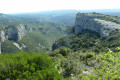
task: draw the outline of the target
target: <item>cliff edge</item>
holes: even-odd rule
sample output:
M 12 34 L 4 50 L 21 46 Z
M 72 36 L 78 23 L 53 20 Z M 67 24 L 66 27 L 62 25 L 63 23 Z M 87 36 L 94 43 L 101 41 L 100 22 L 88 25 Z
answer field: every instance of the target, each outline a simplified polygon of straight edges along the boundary
M 89 30 L 99 33 L 102 39 L 103 36 L 106 37 L 110 36 L 111 32 L 118 32 L 120 28 L 120 18 L 113 16 L 105 15 L 97 13 L 77 13 L 76 17 L 75 26 L 75 33 L 80 33 L 84 30 Z

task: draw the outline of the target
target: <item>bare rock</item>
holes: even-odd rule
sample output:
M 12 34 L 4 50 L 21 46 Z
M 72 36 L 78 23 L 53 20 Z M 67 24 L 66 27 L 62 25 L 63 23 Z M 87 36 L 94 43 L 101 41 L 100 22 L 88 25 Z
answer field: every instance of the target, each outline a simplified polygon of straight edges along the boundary
M 120 29 L 120 24 L 118 24 L 114 22 L 102 20 L 99 18 L 105 16 L 101 14 L 97 14 L 93 13 L 95 14 L 91 13 L 79 13 L 76 15 L 75 28 L 75 33 L 80 33 L 84 30 L 87 29 L 98 33 L 102 36 L 100 37 L 106 36 L 104 37 L 108 37 L 110 32 L 117 30 L 115 29 Z

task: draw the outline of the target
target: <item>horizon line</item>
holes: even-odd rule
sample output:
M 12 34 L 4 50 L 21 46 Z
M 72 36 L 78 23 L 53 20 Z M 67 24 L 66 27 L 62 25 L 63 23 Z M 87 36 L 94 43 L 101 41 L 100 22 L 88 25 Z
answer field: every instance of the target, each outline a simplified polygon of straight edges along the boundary
M 25 13 L 23 14 L 27 13 L 31 13 L 44 12 L 49 12 L 56 11 L 69 10 L 82 11 L 87 11 L 100 10 L 98 11 L 103 10 L 114 10 L 112 9 L 116 10 L 120 9 L 120 8 L 108 8 L 110 9 L 107 8 L 105 9 L 60 9 L 52 10 L 48 10 L 36 11 L 32 11 L 24 12 L 26 11 L 21 12 L 23 11 L 19 12 L 15 12 L 5 13 L 0 13 L 3 14 L 21 14 Z M 119 12 L 120 12 L 120 11 L 116 11 Z

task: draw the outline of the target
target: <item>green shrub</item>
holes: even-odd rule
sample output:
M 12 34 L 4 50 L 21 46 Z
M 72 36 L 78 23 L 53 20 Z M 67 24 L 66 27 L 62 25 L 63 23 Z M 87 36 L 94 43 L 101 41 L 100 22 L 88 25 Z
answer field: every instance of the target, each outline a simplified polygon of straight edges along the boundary
M 67 56 L 71 51 L 69 48 L 65 47 L 61 47 L 55 50 L 49 55 L 54 56 L 55 56 L 59 54 L 61 54 L 63 56 Z
M 1 49 L 2 53 L 14 53 L 22 51 L 19 49 L 14 45 L 13 46 L 13 42 L 8 40 L 4 42 L 3 42 L 1 46 Z
M 94 56 L 92 54 L 88 53 L 86 56 L 86 58 L 92 58 Z
M 20 79 L 21 80 L 25 79 L 28 80 L 61 80 L 61 78 L 60 74 L 59 74 L 57 69 L 55 67 L 54 63 L 53 63 L 51 58 L 48 56 L 44 54 L 36 53 L 31 53 L 21 52 L 23 53 L 12 54 L 8 54 L 2 55 L 1 53 L 0 58 L 0 79 L 3 80 L 9 79 L 12 80 Z
M 118 66 L 120 66 L 120 62 L 119 64 L 120 60 L 119 57 L 120 59 L 120 54 L 119 56 L 120 52 L 115 53 L 113 52 L 108 52 L 106 53 L 100 54 L 98 57 L 99 61 L 95 67 L 94 66 L 93 72 L 88 75 L 82 77 L 86 77 L 91 80 L 103 80 L 101 79 L 108 80 L 120 80 L 119 74 L 120 72 L 120 70 Z
M 65 56 L 69 53 L 68 48 L 63 47 L 61 48 L 60 49 L 59 53 L 64 56 Z
M 95 47 L 94 52 L 98 54 L 100 51 L 97 47 L 96 49 Z

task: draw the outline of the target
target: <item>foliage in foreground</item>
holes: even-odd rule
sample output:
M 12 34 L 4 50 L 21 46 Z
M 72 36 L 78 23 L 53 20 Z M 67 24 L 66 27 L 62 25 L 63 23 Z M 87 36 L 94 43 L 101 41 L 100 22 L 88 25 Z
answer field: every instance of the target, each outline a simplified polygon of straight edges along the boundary
M 64 47 L 60 47 L 60 48 L 53 51 L 50 55 L 50 56 L 54 57 L 54 62 L 56 63 L 57 67 L 57 69 L 61 72 L 62 76 L 66 78 L 66 77 L 70 77 L 72 75 L 76 76 L 83 73 L 84 70 L 87 70 L 88 65 L 90 67 L 94 67 L 95 62 L 96 64 L 95 58 L 95 54 L 92 52 L 85 52 L 85 53 L 81 51 L 75 52 L 74 53 L 71 49 Z
M 61 78 L 60 74 L 59 74 L 57 69 L 55 67 L 54 63 L 53 63 L 51 58 L 48 56 L 44 54 L 36 53 L 32 53 L 20 52 L 22 53 L 12 54 L 4 54 L 6 55 L 1 54 L 0 57 L 0 79 L 3 80 L 7 80 L 5 79 L 10 80 L 24 80 L 22 79 L 31 80 L 61 80 Z
M 120 52 L 115 52 L 117 53 L 111 52 L 113 53 L 108 52 L 107 53 L 101 54 L 100 54 L 96 60 L 98 61 L 97 67 L 96 65 L 94 68 L 94 72 L 88 75 L 86 76 L 88 77 L 84 77 L 84 79 L 89 80 L 120 80 L 120 75 L 119 77 L 120 71 L 120 67 L 119 69 L 120 63 L 120 58 L 119 60 L 120 56 L 120 54 L 119 56 Z
M 50 56 L 54 56 L 54 58 L 58 58 L 55 60 L 54 60 L 57 65 L 58 68 L 62 75 L 65 79 L 66 80 L 120 80 L 120 75 L 119 77 L 120 71 L 120 54 L 119 50 L 120 52 L 120 47 L 117 47 L 116 50 L 117 51 L 119 52 L 104 52 L 96 53 L 99 52 L 96 48 L 94 53 L 92 52 L 79 52 L 81 51 L 74 52 L 69 49 L 65 47 L 60 47 L 62 48 L 57 49 L 52 52 Z M 58 61 L 56 60 L 58 59 Z M 72 75 L 74 76 L 71 76 Z

